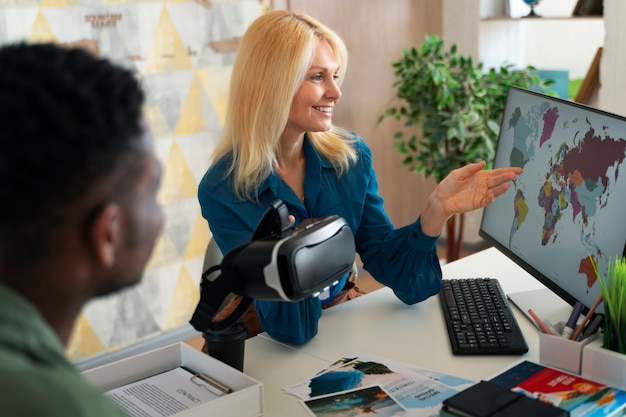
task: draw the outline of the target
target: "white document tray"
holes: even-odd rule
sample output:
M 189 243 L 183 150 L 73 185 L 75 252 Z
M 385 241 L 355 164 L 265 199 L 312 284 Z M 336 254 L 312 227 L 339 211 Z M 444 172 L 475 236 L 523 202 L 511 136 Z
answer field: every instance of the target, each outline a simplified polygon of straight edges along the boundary
M 85 371 L 82 374 L 89 382 L 103 391 L 106 391 L 182 366 L 210 376 L 231 388 L 233 392 L 201 405 L 189 409 L 175 415 L 187 417 L 225 416 L 229 415 L 241 417 L 257 417 L 263 415 L 263 388 L 262 383 L 227 365 L 199 351 L 184 343 L 180 342 Z

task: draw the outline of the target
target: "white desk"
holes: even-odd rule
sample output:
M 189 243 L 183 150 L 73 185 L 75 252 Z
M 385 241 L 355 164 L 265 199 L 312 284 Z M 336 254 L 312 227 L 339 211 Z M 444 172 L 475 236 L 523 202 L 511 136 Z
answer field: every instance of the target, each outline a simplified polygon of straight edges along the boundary
M 448 336 L 437 296 L 410 307 L 398 300 L 390 289 L 384 288 L 324 311 L 320 320 L 318 336 L 304 346 L 291 346 L 277 342 L 263 333 L 247 341 L 245 355 L 244 372 L 264 383 L 266 416 L 304 416 L 308 415 L 295 397 L 282 392 L 282 388 L 300 382 L 348 352 L 363 352 L 475 380 L 488 378 L 523 358 L 539 363 L 539 340 L 538 331 L 520 312 L 513 308 L 519 324 L 529 346 L 529 352 L 522 356 L 454 356 L 451 352 Z M 505 292 L 546 288 L 495 248 L 491 248 L 443 266 L 443 279 L 483 276 L 498 278 Z
M 244 363 L 244 373 L 262 382 L 264 395 L 264 416 L 304 416 L 308 415 L 295 397 L 284 393 L 281 389 L 312 376 L 321 369 L 328 365 L 328 362 L 313 356 L 304 353 L 294 348 L 277 342 L 272 339 L 256 337 L 246 340 Z

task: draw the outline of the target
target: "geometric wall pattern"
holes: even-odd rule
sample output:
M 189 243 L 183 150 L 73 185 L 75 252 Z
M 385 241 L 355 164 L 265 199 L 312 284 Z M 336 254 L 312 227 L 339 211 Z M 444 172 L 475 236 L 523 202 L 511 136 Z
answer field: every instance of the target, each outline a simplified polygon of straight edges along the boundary
M 78 45 L 135 71 L 141 80 L 146 92 L 145 116 L 156 142 L 157 154 L 164 167 L 163 183 L 159 192 L 159 200 L 166 214 L 166 224 L 139 285 L 108 297 L 91 301 L 79 316 L 67 352 L 70 359 L 77 361 L 123 348 L 188 323 L 199 298 L 198 288 L 204 251 L 211 235 L 208 226 L 201 215 L 197 197 L 198 184 L 208 165 L 209 158 L 220 136 L 223 123 L 230 72 L 238 42 L 248 25 L 269 6 L 263 0 L 0 0 L 0 44 L 21 41 Z

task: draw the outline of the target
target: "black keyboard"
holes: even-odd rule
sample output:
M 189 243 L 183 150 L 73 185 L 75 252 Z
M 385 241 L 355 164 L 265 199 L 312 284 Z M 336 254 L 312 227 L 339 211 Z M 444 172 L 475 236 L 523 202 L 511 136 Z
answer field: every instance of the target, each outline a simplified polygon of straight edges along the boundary
M 444 319 L 446 323 L 453 354 L 458 355 L 513 355 L 526 353 L 529 349 L 498 280 L 491 278 L 466 278 L 464 279 L 444 279 L 442 288 L 439 297 Z

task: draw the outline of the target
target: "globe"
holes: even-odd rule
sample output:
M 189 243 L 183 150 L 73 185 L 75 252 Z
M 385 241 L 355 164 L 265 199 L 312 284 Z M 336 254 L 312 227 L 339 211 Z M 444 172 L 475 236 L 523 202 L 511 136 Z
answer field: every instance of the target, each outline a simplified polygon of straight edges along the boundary
M 534 7 L 539 4 L 540 0 L 523 0 L 524 2 L 525 3 L 530 6 L 531 9 L 529 14 L 523 17 L 539 17 L 541 16 L 535 13 Z

